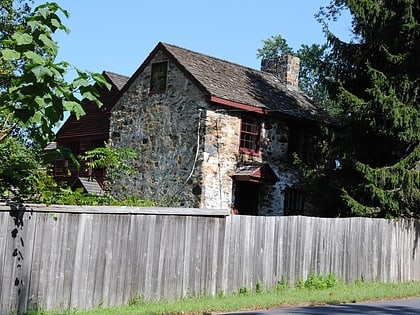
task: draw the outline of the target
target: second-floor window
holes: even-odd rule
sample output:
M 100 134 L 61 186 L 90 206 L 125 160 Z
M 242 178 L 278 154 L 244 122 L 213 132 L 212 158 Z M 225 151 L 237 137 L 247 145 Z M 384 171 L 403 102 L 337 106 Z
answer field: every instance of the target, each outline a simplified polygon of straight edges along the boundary
M 302 126 L 300 126 L 291 124 L 289 125 L 288 142 L 288 150 L 289 156 L 293 161 L 293 154 L 297 154 L 297 157 L 303 161 L 306 161 L 307 156 L 306 149 L 307 149 L 305 141 L 306 138 L 305 131 Z
M 258 153 L 259 149 L 260 129 L 260 123 L 256 118 L 244 116 L 241 119 L 241 123 L 240 142 L 239 151 L 243 153 L 254 154 Z
M 168 62 L 164 61 L 166 62 L 161 62 L 152 64 L 151 73 L 150 89 L 150 93 L 160 93 L 165 92 L 166 89 L 167 73 Z

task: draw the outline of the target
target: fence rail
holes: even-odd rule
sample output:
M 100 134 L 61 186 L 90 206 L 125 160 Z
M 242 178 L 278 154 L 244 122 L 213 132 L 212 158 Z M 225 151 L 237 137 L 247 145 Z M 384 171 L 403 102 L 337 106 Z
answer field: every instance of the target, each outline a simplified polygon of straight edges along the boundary
M 85 309 L 101 305 L 108 306 L 127 304 L 131 297 L 141 296 L 147 299 L 177 298 L 203 294 L 215 294 L 220 291 L 228 293 L 243 287 L 253 287 L 260 281 L 267 287 L 273 287 L 283 277 L 292 282 L 305 278 L 312 273 L 324 274 L 333 273 L 343 281 L 352 281 L 360 279 L 393 282 L 420 280 L 420 255 L 419 250 L 420 222 L 413 220 L 394 220 L 359 218 L 345 218 L 339 219 L 296 216 L 279 217 L 228 216 L 222 211 L 187 210 L 189 215 L 180 215 L 181 209 L 86 207 L 59 207 L 47 208 L 38 206 L 29 211 L 10 211 L 5 207 L 0 207 L 0 279 L 0 313 L 21 312 L 38 307 L 46 309 Z

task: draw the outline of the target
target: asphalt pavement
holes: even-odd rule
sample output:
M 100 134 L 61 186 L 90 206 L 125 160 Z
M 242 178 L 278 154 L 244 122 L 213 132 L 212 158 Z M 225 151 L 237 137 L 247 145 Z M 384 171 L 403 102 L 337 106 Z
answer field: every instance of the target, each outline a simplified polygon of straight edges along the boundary
M 291 308 L 284 308 L 268 310 L 262 310 L 239 312 L 222 313 L 218 315 L 284 315 L 288 314 L 295 315 L 318 315 L 322 314 L 341 315 L 364 314 L 371 315 L 420 315 L 420 297 L 418 298 L 412 298 L 400 300 L 393 300 L 375 301 L 359 303 L 344 304 L 332 305 L 314 306 Z

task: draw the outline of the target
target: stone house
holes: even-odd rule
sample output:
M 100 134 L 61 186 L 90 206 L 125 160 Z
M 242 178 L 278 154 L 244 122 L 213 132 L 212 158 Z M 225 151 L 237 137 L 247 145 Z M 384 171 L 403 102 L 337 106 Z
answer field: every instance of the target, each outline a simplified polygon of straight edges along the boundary
M 111 85 L 111 89 L 102 88 L 98 89 L 103 106 L 100 109 L 95 103 L 88 101 L 84 101 L 82 105 L 86 114 L 78 119 L 74 115 L 70 115 L 58 131 L 56 135 L 56 140 L 55 147 L 63 149 L 61 154 L 53 163 L 53 176 L 57 182 L 64 182 L 73 188 L 83 187 L 86 192 L 97 193 L 101 191 L 106 177 L 105 169 L 88 169 L 83 161 L 78 161 L 81 165 L 77 168 L 69 154 L 71 152 L 76 157 L 81 154 L 96 147 L 105 145 L 103 144 L 109 141 L 109 128 L 112 106 L 118 93 L 129 79 L 128 77 L 107 71 L 101 73 L 107 81 Z
M 133 165 L 138 171 L 138 175 L 117 180 L 112 185 L 113 194 L 123 196 L 137 195 L 145 199 L 155 200 L 162 205 L 190 207 L 228 209 L 237 214 L 258 215 L 310 214 L 304 191 L 304 186 L 291 160 L 291 153 L 295 152 L 303 159 L 311 156 L 311 147 L 316 144 L 316 132 L 321 124 L 331 124 L 331 118 L 298 88 L 299 59 L 292 56 L 285 56 L 262 61 L 262 71 L 257 70 L 165 43 L 158 43 L 122 89 L 112 110 L 110 126 L 110 139 L 114 147 L 131 147 L 140 153 Z

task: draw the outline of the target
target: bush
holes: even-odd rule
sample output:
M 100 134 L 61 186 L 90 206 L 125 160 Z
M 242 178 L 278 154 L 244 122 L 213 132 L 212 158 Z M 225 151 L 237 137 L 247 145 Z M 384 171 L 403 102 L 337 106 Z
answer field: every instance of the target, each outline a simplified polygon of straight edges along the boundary
M 333 287 L 337 285 L 338 284 L 338 280 L 334 274 L 322 275 L 318 275 L 314 273 L 312 273 L 306 280 L 302 280 L 297 283 L 297 287 L 299 288 L 314 289 L 324 289 Z
M 277 291 L 283 290 L 288 288 L 288 285 L 287 280 L 285 275 L 283 275 L 280 281 L 277 283 L 276 288 Z

